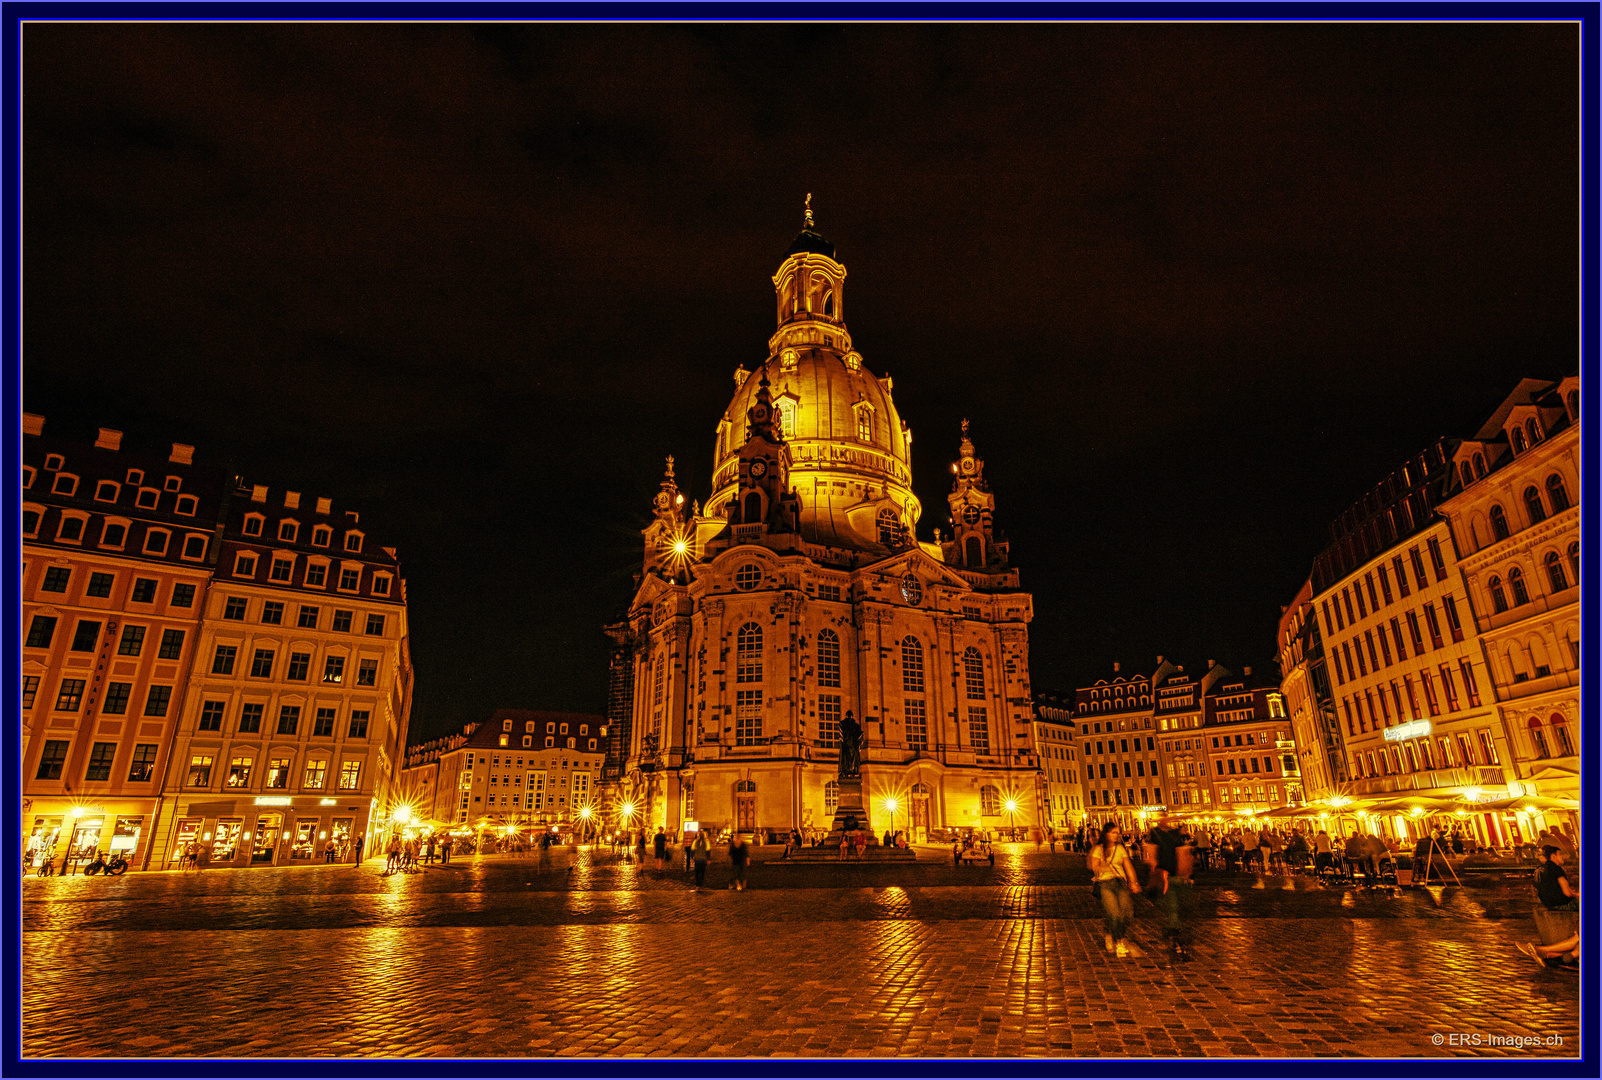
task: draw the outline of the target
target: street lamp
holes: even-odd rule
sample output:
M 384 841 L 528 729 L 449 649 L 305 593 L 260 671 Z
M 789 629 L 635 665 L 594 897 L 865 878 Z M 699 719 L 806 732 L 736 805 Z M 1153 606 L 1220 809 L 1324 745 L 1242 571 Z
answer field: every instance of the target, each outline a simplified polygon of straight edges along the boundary
M 895 814 L 898 808 L 898 800 L 892 796 L 886 798 L 883 803 L 884 806 L 891 816 L 891 833 L 893 838 L 895 832 L 894 827 L 894 822 Z
M 1015 816 L 1018 806 L 1016 799 L 1008 798 L 1004 804 L 1004 808 L 1009 816 L 1009 828 L 1013 835 L 1014 842 L 1016 842 L 1016 833 Z

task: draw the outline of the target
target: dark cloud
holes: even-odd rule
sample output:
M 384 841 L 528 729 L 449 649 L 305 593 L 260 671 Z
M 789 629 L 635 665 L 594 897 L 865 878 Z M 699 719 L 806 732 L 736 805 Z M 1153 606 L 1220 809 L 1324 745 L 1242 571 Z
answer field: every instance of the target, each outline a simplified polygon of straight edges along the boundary
M 602 624 L 625 602 L 662 456 L 676 454 L 682 483 L 704 499 L 713 426 L 728 402 L 734 365 L 760 362 L 772 324 L 771 276 L 808 192 L 850 272 L 847 315 L 869 367 L 894 375 L 898 405 L 911 424 L 926 539 L 940 516 L 958 419 L 969 415 L 1038 614 L 1032 637 L 1036 685 L 1070 684 L 1110 662 L 1168 655 L 1266 660 L 1279 610 L 1303 579 L 1329 519 L 1404 455 L 1471 424 L 1519 377 L 1573 369 L 1577 350 L 1577 28 L 1553 24 L 1052 26 L 28 25 L 25 29 L 25 401 L 59 429 L 116 426 L 147 442 L 187 441 L 261 482 L 335 496 L 401 552 L 411 590 L 419 731 L 436 732 L 504 705 L 600 709 L 604 690 Z

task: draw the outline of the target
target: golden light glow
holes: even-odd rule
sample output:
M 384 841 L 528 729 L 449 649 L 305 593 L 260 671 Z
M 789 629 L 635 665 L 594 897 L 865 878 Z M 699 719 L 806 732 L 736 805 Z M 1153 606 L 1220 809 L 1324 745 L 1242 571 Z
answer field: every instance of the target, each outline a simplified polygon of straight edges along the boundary
M 1017 802 L 1012 799 L 1008 799 L 1004 804 L 1004 808 L 1009 814 L 1016 813 L 1018 806 Z
M 898 810 L 899 805 L 898 801 L 894 796 L 884 799 L 883 804 L 886 811 L 893 814 Z
M 1419 806 L 1415 806 L 1410 809 L 1410 815 L 1415 818 L 1422 817 L 1424 813 L 1423 807 Z
M 635 810 L 634 804 L 630 802 L 626 802 L 620 808 L 621 814 L 625 817 L 632 817 Z
M 586 806 L 581 809 L 581 817 L 587 820 L 591 817 L 592 810 L 590 806 Z
M 396 808 L 392 814 L 393 820 L 403 825 L 409 824 L 412 820 L 413 816 L 413 810 L 411 805 L 403 804 Z

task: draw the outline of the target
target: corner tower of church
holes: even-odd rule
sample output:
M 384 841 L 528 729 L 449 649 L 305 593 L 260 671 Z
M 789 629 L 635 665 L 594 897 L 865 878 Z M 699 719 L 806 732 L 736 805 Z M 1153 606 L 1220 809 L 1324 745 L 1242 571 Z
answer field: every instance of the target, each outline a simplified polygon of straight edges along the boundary
M 1025 828 L 1044 820 L 1031 744 L 1027 628 L 1033 609 L 994 522 L 995 501 L 964 421 L 950 502 L 951 535 L 928 543 L 915 536 L 921 509 L 911 489 L 910 433 L 893 404 L 890 378 L 874 376 L 856 350 L 844 322 L 845 266 L 815 225 L 809 201 L 805 221 L 774 276 L 779 323 L 761 363 L 735 368 L 735 396 L 717 424 L 712 489 L 703 509 L 678 489 L 670 458 L 645 531 L 642 573 L 626 617 L 606 629 L 614 644 L 605 809 L 611 827 L 680 830 L 686 824 L 758 834 L 828 830 L 839 796 L 837 765 L 842 718 L 861 726 L 860 771 L 868 827 L 880 835 L 894 823 L 922 840 L 939 830 Z

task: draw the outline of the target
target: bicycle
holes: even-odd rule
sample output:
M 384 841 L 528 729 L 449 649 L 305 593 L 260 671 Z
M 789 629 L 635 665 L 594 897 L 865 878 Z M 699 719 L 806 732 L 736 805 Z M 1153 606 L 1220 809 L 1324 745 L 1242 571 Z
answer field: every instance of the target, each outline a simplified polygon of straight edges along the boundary
M 113 852 L 108 860 L 105 854 L 97 851 L 95 860 L 83 868 L 82 873 L 86 876 L 93 876 L 102 872 L 112 876 L 120 876 L 128 870 L 128 862 L 120 852 Z

